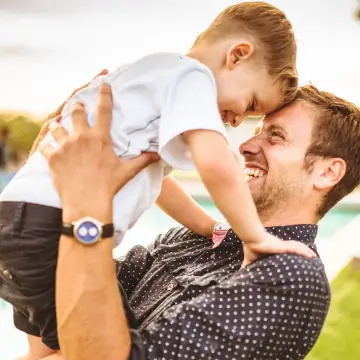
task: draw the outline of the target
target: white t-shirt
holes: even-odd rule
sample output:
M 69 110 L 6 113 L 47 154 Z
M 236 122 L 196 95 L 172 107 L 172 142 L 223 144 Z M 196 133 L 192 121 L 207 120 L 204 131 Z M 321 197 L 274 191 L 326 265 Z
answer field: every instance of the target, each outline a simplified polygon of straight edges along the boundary
M 142 213 L 154 203 L 160 191 L 162 179 L 167 166 L 185 170 L 194 169 L 190 151 L 182 136 L 185 131 L 200 129 L 212 130 L 227 136 L 217 105 L 217 93 L 215 80 L 210 70 L 199 62 L 184 55 L 160 53 L 144 57 L 133 63 L 121 67 L 108 75 L 96 79 L 86 88 L 74 96 L 65 107 L 62 114 L 62 124 L 68 131 L 72 131 L 70 107 L 74 101 L 80 101 L 85 104 L 90 125 L 94 125 L 99 85 L 104 82 L 111 84 L 113 95 L 113 104 L 111 133 L 114 149 L 118 156 L 129 158 L 137 156 L 144 151 L 154 151 L 160 154 L 162 161 L 151 165 L 142 171 L 121 189 L 114 199 L 114 225 L 117 232 L 117 244 L 127 230 L 132 227 Z M 61 208 L 61 202 L 58 194 L 53 186 L 48 163 L 37 150 L 29 159 L 0 195 L 0 201 L 21 201 Z M 52 140 L 49 133 L 44 141 Z

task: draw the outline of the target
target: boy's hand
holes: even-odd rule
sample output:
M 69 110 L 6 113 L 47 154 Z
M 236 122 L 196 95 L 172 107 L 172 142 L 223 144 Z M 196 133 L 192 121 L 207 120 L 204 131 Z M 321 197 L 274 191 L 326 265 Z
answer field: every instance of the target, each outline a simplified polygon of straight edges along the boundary
M 259 258 L 259 256 L 269 254 L 281 254 L 290 253 L 300 255 L 306 258 L 312 258 L 317 257 L 316 253 L 312 250 L 306 245 L 298 241 L 287 240 L 285 241 L 278 238 L 268 233 L 264 237 L 263 241 L 246 245 L 244 243 L 244 260 L 242 266 L 243 268 Z

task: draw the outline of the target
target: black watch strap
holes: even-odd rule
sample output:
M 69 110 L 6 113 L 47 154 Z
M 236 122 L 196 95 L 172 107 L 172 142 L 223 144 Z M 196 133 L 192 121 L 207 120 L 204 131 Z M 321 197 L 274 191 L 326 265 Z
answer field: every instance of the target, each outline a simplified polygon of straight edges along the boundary
M 108 238 L 113 236 L 114 234 L 114 228 L 113 224 L 106 224 L 102 226 L 102 234 L 101 238 Z M 62 224 L 61 233 L 63 235 L 70 236 L 70 237 L 74 236 L 74 225 L 72 224 Z

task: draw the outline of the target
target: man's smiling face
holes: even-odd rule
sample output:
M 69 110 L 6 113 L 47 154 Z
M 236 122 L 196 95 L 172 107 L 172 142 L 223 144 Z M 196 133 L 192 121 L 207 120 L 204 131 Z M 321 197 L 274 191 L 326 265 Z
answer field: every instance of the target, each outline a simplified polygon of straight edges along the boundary
M 313 190 L 312 178 L 305 165 L 305 157 L 307 149 L 311 142 L 313 128 L 315 121 L 310 109 L 300 102 L 295 102 L 276 112 L 262 120 L 256 129 L 255 134 L 251 139 L 240 145 L 240 151 L 244 158 L 246 178 L 258 210 L 261 215 L 267 214 L 285 205 L 294 205 L 307 199 Z

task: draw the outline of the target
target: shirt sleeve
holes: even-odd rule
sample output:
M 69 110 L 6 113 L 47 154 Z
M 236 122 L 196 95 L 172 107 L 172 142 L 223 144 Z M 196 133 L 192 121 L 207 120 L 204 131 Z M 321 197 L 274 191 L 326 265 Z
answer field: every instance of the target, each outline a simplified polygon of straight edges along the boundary
M 275 257 L 255 263 L 247 268 L 236 272 L 231 277 L 201 291 L 202 284 L 192 285 L 187 288 L 189 297 L 196 292 L 200 293 L 192 299 L 173 306 L 164 312 L 159 320 L 140 330 L 131 330 L 132 346 L 130 360 L 153 360 L 158 359 L 177 360 L 181 358 L 196 359 L 264 359 L 287 358 L 290 353 L 293 359 L 303 359 L 315 342 L 325 319 L 329 300 L 328 291 L 322 279 L 308 260 L 303 261 L 300 257 L 288 256 L 281 266 Z M 295 265 L 300 275 L 296 276 L 296 271 L 289 271 L 290 265 Z
M 171 84 L 164 106 L 161 113 L 159 129 L 159 154 L 169 165 L 175 168 L 186 170 L 192 170 L 194 167 L 189 149 L 181 134 L 193 130 L 210 130 L 218 132 L 227 138 L 226 130 L 221 119 L 217 103 L 217 97 L 216 84 L 210 73 L 204 69 L 198 69 L 193 69 L 184 74 Z
M 141 280 L 146 274 L 150 269 L 154 259 L 148 250 L 144 246 L 137 245 L 129 250 L 125 257 L 116 260 L 116 266 L 117 278 L 119 285 L 121 285 L 125 292 L 128 298 L 130 298 L 134 290 Z

